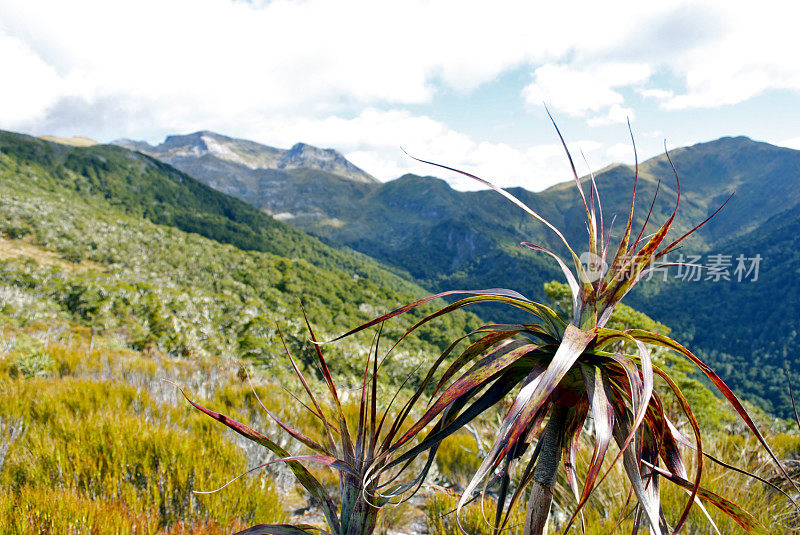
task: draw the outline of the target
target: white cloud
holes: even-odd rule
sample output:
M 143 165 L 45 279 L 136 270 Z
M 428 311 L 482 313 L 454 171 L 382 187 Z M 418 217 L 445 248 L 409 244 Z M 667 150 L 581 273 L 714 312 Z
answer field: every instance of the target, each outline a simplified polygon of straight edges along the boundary
M 638 93 L 647 98 L 653 98 L 659 100 L 666 100 L 674 98 L 674 91 L 670 90 L 658 89 L 643 89 L 639 88 Z
M 604 124 L 589 113 L 624 104 L 620 88 L 632 88 L 643 96 L 655 99 L 666 110 L 709 108 L 738 104 L 770 90 L 782 89 L 800 91 L 800 64 L 797 60 L 796 22 L 800 17 L 800 4 L 773 0 L 747 4 L 722 0 L 704 0 L 692 2 L 674 2 L 652 17 L 640 14 L 625 28 L 608 28 L 618 36 L 610 46 L 584 47 L 576 43 L 572 53 L 537 68 L 534 80 L 525 93 L 529 101 L 538 104 L 543 98 L 555 108 L 580 117 L 589 117 L 597 124 Z
M 538 105 L 544 102 L 557 111 L 563 111 L 574 116 L 584 116 L 590 111 L 598 111 L 603 108 L 623 102 L 623 97 L 610 86 L 588 72 L 577 70 L 567 66 L 550 64 L 540 67 L 535 71 L 533 82 L 525 88 L 523 92 L 527 103 L 531 105 Z
M 535 191 L 571 178 L 570 170 L 562 146 L 557 143 L 538 145 L 523 150 L 504 144 L 478 140 L 450 128 L 445 124 L 425 116 L 417 116 L 403 110 L 382 111 L 370 108 L 353 118 L 331 116 L 321 119 L 280 119 L 269 122 L 250 132 L 247 137 L 275 146 L 285 146 L 297 140 L 325 147 L 335 138 L 335 148 L 341 151 L 355 164 L 382 180 L 389 180 L 406 173 L 438 176 L 446 179 L 453 187 L 463 190 L 481 189 L 480 185 L 467 177 L 416 161 L 403 153 L 401 147 L 412 156 L 467 171 L 503 187 L 519 185 Z M 580 158 L 581 150 L 588 155 L 594 156 L 606 163 L 600 142 L 586 140 L 568 144 L 571 151 Z M 583 173 L 588 172 L 582 164 Z
M 634 152 L 631 143 L 617 143 L 605 149 L 605 154 L 611 162 L 618 163 L 634 163 Z
M 463 95 L 513 69 L 528 69 L 533 76 L 523 95 L 531 105 L 545 100 L 555 112 L 599 126 L 624 122 L 635 111 L 626 97 L 634 91 L 668 109 L 734 104 L 775 88 L 800 90 L 800 62 L 796 61 L 795 25 L 800 7 L 772 0 L 746 6 L 719 0 L 681 1 L 655 4 L 633 0 L 546 4 L 506 0 L 489 3 L 472 0 L 410 0 L 399 5 L 379 0 L 279 0 L 249 3 L 231 0 L 141 0 L 131 3 L 102 0 L 4 0 L 0 6 L 0 128 L 64 135 L 81 134 L 105 141 L 122 136 L 151 140 L 166 133 L 210 129 L 286 147 L 299 140 L 339 148 L 385 179 L 411 169 L 425 173 L 398 151 L 399 144 L 416 154 L 470 168 L 505 184 L 520 183 L 535 189 L 569 175 L 556 144 L 527 149 L 473 137 L 423 115 L 401 111 L 456 91 Z M 591 144 L 583 147 L 601 161 L 614 155 Z
M 5 79 L 0 85 L 0 121 L 12 123 L 40 117 L 45 111 L 58 97 L 60 81 L 54 69 L 48 65 L 23 42 L 0 32 L 0 65 Z
M 534 75 L 534 81 L 524 89 L 523 93 L 528 104 L 533 106 L 545 103 L 556 111 L 561 111 L 572 116 L 585 117 L 592 111 L 595 115 L 587 121 L 590 126 L 597 126 L 622 122 L 634 114 L 631 109 L 623 107 L 624 97 L 615 89 L 644 82 L 651 76 L 651 68 L 645 63 L 603 63 L 592 67 L 581 68 L 572 66 L 547 64 L 536 69 Z
M 677 22 L 686 30 L 682 36 L 691 44 L 661 58 L 649 57 L 651 64 L 660 63 L 685 84 L 682 90 L 660 87 L 645 91 L 643 95 L 658 98 L 664 109 L 710 108 L 740 103 L 772 89 L 800 90 L 800 64 L 797 60 L 796 22 L 800 17 L 800 4 L 771 0 L 745 5 L 741 3 L 717 0 L 695 3 L 695 8 L 703 12 L 702 16 L 691 17 L 689 12 Z M 693 18 L 706 20 L 704 25 L 696 24 Z
M 613 104 L 608 110 L 605 115 L 593 117 L 587 120 L 587 124 L 590 126 L 601 126 L 622 123 L 626 123 L 628 120 L 633 121 L 635 117 L 635 113 L 632 108 L 620 106 L 619 104 Z
M 625 106 L 619 89 L 640 85 L 662 70 L 682 81 L 685 88 L 663 87 L 655 82 L 642 93 L 659 99 L 669 109 L 737 103 L 771 88 L 800 89 L 800 67 L 793 38 L 800 7 L 774 0 L 748 6 L 719 0 L 681 1 L 663 4 L 623 1 L 538 4 L 508 0 L 488 3 L 471 0 L 410 0 L 401 5 L 377 0 L 239 2 L 230 0 L 142 0 L 132 3 L 97 0 L 5 0 L 0 7 L 2 61 L 21 73 L 42 71 L 33 77 L 20 76 L 16 81 L 20 93 L 28 93 L 37 85 L 47 85 L 48 96 L 39 100 L 34 111 L 3 112 L 0 121 L 16 124 L 38 117 L 47 105 L 82 102 L 88 107 L 113 102 L 117 114 L 147 109 L 154 119 L 173 119 L 175 124 L 203 114 L 236 118 L 256 112 L 299 112 L 316 115 L 335 112 L 352 105 L 429 103 L 441 86 L 468 91 L 513 68 L 530 66 L 536 75 L 525 96 L 536 104 L 545 99 L 556 109 L 579 116 L 606 115 L 611 105 Z M 29 49 L 23 54 L 13 51 L 20 41 Z M 45 69 L 57 80 L 42 84 Z
M 333 2 L 319 0 L 246 3 L 229 0 L 142 0 L 132 3 L 97 0 L 5 0 L 0 7 L 0 31 L 26 44 L 31 52 L 19 72 L 46 67 L 56 76 L 49 99 L 41 99 L 35 112 L 0 115 L 3 125 L 40 129 L 80 128 L 95 136 L 109 120 L 127 124 L 127 134 L 142 137 L 150 124 L 176 131 L 190 125 L 214 120 L 245 121 L 254 116 L 276 114 L 318 117 L 371 105 L 402 105 L 429 102 L 442 87 L 466 92 L 513 68 L 551 63 L 576 50 L 590 54 L 609 49 L 638 22 L 659 16 L 661 9 L 643 8 L 640 3 L 626 0 L 610 6 L 590 4 L 581 7 L 582 17 L 573 17 L 575 7 L 500 0 L 491 4 L 474 0 L 410 0 L 401 5 L 384 1 L 348 0 Z M 38 80 L 21 78 L 16 81 L 20 92 L 30 92 Z M 552 22 L 570 20 L 566 27 Z

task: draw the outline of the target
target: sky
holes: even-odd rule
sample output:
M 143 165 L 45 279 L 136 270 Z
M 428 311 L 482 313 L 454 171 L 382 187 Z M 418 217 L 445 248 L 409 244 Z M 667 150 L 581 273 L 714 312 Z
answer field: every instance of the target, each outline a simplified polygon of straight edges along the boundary
M 473 181 L 415 162 L 407 153 L 474 173 L 501 186 L 520 186 L 536 191 L 571 178 L 570 169 L 543 104 L 547 105 L 575 155 L 580 175 L 615 162 L 633 163 L 633 151 L 626 121 L 630 121 L 641 160 L 674 148 L 736 134 L 800 150 L 800 4 L 786 1 L 581 2 L 314 0 L 299 1 L 185 0 L 0 0 L 0 128 L 34 135 L 85 136 L 105 143 L 122 137 L 159 143 L 168 135 L 207 130 L 287 149 L 298 141 L 336 150 L 382 181 L 410 172 L 440 176 L 459 189 L 479 189 Z

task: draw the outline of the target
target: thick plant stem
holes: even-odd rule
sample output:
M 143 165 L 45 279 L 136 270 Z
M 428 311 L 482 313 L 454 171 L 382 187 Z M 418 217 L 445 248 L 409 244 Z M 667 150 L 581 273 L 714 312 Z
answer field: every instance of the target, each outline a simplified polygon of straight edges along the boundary
M 551 411 L 550 418 L 541 437 L 542 447 L 534 472 L 526 516 L 526 520 L 523 535 L 543 535 L 546 531 L 553 495 L 557 471 L 561 458 L 563 439 L 563 432 L 566 421 L 566 409 L 556 404 Z

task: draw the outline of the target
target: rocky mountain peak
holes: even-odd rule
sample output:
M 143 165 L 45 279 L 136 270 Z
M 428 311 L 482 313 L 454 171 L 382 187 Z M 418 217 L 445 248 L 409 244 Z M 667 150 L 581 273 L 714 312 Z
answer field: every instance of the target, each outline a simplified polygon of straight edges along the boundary
M 350 162 L 344 156 L 332 149 L 322 149 L 303 143 L 298 143 L 288 150 L 279 149 L 251 141 L 233 138 L 207 130 L 203 130 L 189 134 L 167 136 L 163 143 L 153 146 L 145 142 L 126 139 L 115 140 L 114 144 L 133 150 L 139 151 L 178 167 L 182 164 L 197 161 L 208 156 L 230 163 L 243 166 L 251 170 L 311 168 L 329 172 L 357 182 L 375 183 L 379 181 Z
M 292 169 L 304 167 L 318 169 L 345 177 L 358 182 L 374 183 L 379 181 L 354 165 L 338 152 L 333 149 L 321 149 L 305 143 L 296 143 L 292 148 L 284 152 L 278 163 L 278 169 Z

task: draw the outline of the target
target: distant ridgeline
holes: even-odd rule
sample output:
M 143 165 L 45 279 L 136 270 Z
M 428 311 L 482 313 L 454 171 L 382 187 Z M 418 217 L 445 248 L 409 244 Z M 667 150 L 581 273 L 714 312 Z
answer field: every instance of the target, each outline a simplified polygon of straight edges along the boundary
M 700 350 L 736 391 L 764 407 L 787 417 L 791 408 L 783 368 L 787 364 L 800 376 L 800 356 L 794 348 L 800 321 L 797 304 L 800 300 L 800 259 L 798 255 L 800 215 L 800 152 L 735 136 L 671 151 L 671 155 L 681 179 L 681 207 L 673 227 L 676 237 L 708 217 L 733 191 L 737 192 L 722 212 L 667 260 L 690 260 L 717 267 L 690 276 L 673 268 L 640 286 L 627 302 L 672 328 L 676 338 Z M 118 142 L 160 158 L 219 190 L 238 197 L 313 235 L 355 249 L 407 274 L 429 290 L 507 287 L 543 299 L 542 283 L 562 276 L 551 260 L 516 246 L 523 239 L 559 250 L 559 245 L 544 227 L 491 191 L 458 192 L 438 178 L 407 175 L 386 183 L 346 175 L 339 156 L 337 169 L 306 158 L 293 168 L 279 166 L 287 151 L 206 132 L 172 137 L 157 147 L 130 141 Z M 556 225 L 576 246 L 585 242 L 584 218 L 573 183 L 567 182 L 536 193 L 513 187 L 512 192 Z M 660 180 L 659 192 L 650 221 L 664 221 L 672 212 L 677 194 L 674 177 L 664 155 L 640 164 L 635 224 L 642 226 Z M 633 167 L 614 164 L 596 173 L 601 200 L 608 218 L 618 214 L 612 234 L 617 238 L 633 185 Z M 514 320 L 514 315 L 500 309 L 479 309 L 482 316 L 494 320 Z
M 256 358 L 267 366 L 287 368 L 275 325 L 287 331 L 290 346 L 310 348 L 297 299 L 301 298 L 321 339 L 331 337 L 375 316 L 426 294 L 421 287 L 398 276 L 368 257 L 342 247 L 327 245 L 278 221 L 250 205 L 212 189 L 169 165 L 117 146 L 70 147 L 14 133 L 0 132 L 0 293 L 0 319 L 19 325 L 53 321 L 76 322 L 117 334 L 138 350 L 152 345 L 173 355 L 212 355 Z M 423 359 L 442 350 L 444 344 L 479 324 L 474 316 L 462 314 L 419 332 L 398 349 L 402 356 L 390 371 L 400 380 Z M 330 348 L 341 371 L 358 368 L 371 340 L 371 332 Z M 388 323 L 383 333 L 396 339 L 415 318 L 411 317 Z

